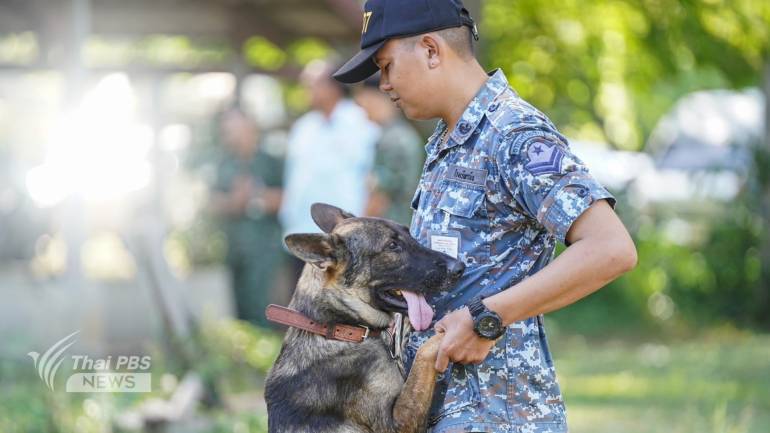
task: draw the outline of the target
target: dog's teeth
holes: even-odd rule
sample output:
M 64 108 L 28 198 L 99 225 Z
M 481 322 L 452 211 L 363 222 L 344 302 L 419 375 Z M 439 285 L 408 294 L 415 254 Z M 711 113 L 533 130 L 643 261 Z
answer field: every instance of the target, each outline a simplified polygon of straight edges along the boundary
M 402 294 L 401 290 L 395 290 L 395 293 L 398 295 L 402 295 Z

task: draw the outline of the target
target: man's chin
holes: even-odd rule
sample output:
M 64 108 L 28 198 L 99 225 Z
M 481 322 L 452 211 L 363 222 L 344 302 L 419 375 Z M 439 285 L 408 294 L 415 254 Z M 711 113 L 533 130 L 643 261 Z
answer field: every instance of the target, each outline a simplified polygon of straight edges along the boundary
M 435 117 L 428 116 L 423 113 L 408 106 L 405 106 L 402 101 L 399 105 L 399 107 L 404 115 L 406 117 L 411 120 L 419 121 L 430 120 Z

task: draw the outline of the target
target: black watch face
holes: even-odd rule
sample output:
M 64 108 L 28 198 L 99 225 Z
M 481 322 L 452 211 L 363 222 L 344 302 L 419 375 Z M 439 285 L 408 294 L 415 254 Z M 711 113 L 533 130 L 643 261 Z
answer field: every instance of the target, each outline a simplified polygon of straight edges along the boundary
M 479 333 L 482 336 L 486 338 L 495 338 L 499 335 L 501 326 L 499 319 L 495 317 L 490 315 L 491 316 L 483 316 L 479 319 L 477 328 Z

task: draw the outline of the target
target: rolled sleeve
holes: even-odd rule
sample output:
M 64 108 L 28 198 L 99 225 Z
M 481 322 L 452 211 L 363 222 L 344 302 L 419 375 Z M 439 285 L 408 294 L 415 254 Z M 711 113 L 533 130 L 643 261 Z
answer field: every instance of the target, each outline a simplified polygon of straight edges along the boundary
M 616 200 L 591 174 L 583 162 L 571 152 L 563 136 L 551 131 L 536 130 L 532 131 L 519 132 L 505 140 L 498 156 L 499 169 L 502 182 L 508 189 L 513 198 L 512 204 L 515 208 L 536 221 L 561 242 L 566 244 L 566 235 L 575 220 L 596 201 L 604 199 L 614 208 Z

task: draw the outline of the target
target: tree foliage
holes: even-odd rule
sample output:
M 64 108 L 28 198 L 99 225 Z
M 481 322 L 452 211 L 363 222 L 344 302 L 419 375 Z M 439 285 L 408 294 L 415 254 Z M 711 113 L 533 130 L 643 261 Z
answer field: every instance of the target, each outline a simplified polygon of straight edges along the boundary
M 517 93 L 545 111 L 570 138 L 603 141 L 621 149 L 640 150 L 657 122 L 681 96 L 700 89 L 762 87 L 766 67 L 770 69 L 770 0 L 489 0 L 483 3 L 483 62 L 491 67 L 502 67 Z M 668 216 L 653 212 L 643 224 L 633 224 L 634 215 L 623 220 L 630 223 L 641 259 L 636 270 L 580 304 L 557 313 L 555 319 L 582 326 L 586 332 L 606 332 L 609 323 L 623 323 L 638 329 L 654 322 L 669 328 L 672 323 L 714 323 L 725 321 L 746 325 L 770 326 L 770 288 L 762 285 L 762 270 L 770 265 L 762 256 L 761 238 L 769 236 L 767 215 L 762 214 L 757 197 L 770 193 L 770 184 L 763 176 L 770 164 L 757 154 L 743 193 L 714 215 L 690 215 L 703 230 L 698 242 L 686 244 L 675 243 L 664 234 Z
M 657 121 L 680 96 L 698 89 L 759 86 L 770 43 L 770 3 L 766 0 L 517 0 L 489 0 L 484 3 L 483 26 L 485 64 L 503 68 L 515 89 L 524 97 L 549 114 L 568 135 L 576 138 L 606 141 L 619 148 L 640 149 Z

